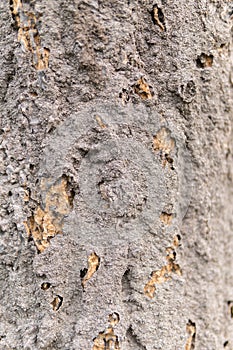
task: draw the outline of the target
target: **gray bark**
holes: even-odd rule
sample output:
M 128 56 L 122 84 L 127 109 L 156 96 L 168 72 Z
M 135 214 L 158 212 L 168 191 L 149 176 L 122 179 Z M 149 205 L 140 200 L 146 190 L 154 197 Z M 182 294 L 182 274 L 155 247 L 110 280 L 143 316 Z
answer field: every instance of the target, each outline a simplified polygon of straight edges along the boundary
M 0 349 L 85 349 L 208 350 L 233 349 L 233 326 L 232 153 L 232 24 L 233 4 L 226 0 L 120 1 L 2 0 L 0 4 L 0 66 L 1 133 L 0 164 L 0 250 L 1 254 L 0 293 Z

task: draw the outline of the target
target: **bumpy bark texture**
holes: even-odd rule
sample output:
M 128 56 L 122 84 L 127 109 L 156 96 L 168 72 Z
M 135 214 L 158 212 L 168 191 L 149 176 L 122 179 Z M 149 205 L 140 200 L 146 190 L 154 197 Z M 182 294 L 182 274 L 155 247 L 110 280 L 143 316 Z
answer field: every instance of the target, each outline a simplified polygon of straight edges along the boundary
M 135 350 L 208 350 L 233 349 L 233 327 L 232 198 L 232 103 L 232 4 L 226 0 L 168 0 L 148 1 L 9 0 L 1 0 L 0 5 L 0 66 L 1 85 L 0 212 L 1 257 L 0 290 L 0 349 Z

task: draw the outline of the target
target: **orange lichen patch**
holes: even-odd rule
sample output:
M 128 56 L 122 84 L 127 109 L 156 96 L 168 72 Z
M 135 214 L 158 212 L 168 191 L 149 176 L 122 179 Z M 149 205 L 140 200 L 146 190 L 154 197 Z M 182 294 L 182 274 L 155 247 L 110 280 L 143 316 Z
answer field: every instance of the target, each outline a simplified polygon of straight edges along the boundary
M 45 209 L 43 209 L 39 206 L 35 211 L 33 216 L 32 216 L 25 222 L 24 222 L 28 235 L 32 237 L 36 245 L 39 252 L 43 252 L 49 245 L 50 239 L 56 235 L 62 233 L 62 229 L 64 216 L 70 212 L 72 205 L 72 200 L 70 195 L 66 178 L 63 177 L 59 182 L 51 186 L 50 186 L 46 194 L 45 203 Z
M 13 19 L 14 19 L 16 26 L 18 30 L 18 40 L 21 44 L 21 46 L 25 52 L 31 52 L 32 56 L 33 66 L 38 70 L 44 70 L 48 68 L 50 51 L 48 48 L 41 47 L 41 41 L 39 33 L 37 29 L 37 18 L 33 13 L 29 12 L 25 12 L 23 9 L 22 0 L 10 0 L 10 7 Z
M 103 129 L 105 129 L 107 127 L 99 116 L 96 116 L 96 120 L 99 126 Z
M 174 150 L 175 146 L 175 142 L 174 138 L 171 137 L 171 131 L 164 127 L 162 127 L 153 138 L 153 148 L 155 152 L 160 152 L 161 154 L 162 162 L 164 167 L 168 163 L 172 165 L 173 164 L 173 160 L 170 156 L 171 152 Z
M 134 92 L 138 94 L 143 100 L 147 99 L 151 99 L 152 97 L 152 96 L 149 85 L 146 82 L 144 78 L 140 78 L 133 87 L 134 88 Z
M 175 249 L 176 246 L 173 242 L 173 246 L 171 247 L 166 248 L 167 257 L 166 255 L 167 264 L 163 266 L 160 270 L 154 271 L 152 273 L 151 278 L 147 283 L 144 288 L 144 294 L 150 298 L 153 298 L 155 294 L 156 288 L 155 284 L 161 284 L 171 279 L 171 274 L 174 273 L 179 275 L 183 274 L 179 265 L 175 263 L 176 258 L 176 254 Z
M 169 225 L 171 224 L 173 216 L 172 214 L 169 214 L 165 212 L 162 212 L 160 216 L 160 219 L 164 224 Z
M 94 344 L 92 348 L 92 350 L 120 350 L 120 347 L 117 334 L 116 336 L 113 328 L 119 321 L 119 315 L 116 313 L 109 315 L 109 324 L 110 324 L 104 332 L 100 332 L 98 336 L 94 339 Z
M 195 343 L 196 331 L 196 327 L 195 323 L 193 323 L 190 319 L 186 326 L 187 334 L 188 332 L 189 336 L 186 343 L 185 348 L 185 350 L 194 350 L 195 348 Z
M 100 259 L 94 251 L 88 258 L 88 268 L 87 272 L 84 277 L 82 281 L 82 287 L 84 288 L 88 280 L 92 277 L 94 273 L 98 270 L 100 262 Z

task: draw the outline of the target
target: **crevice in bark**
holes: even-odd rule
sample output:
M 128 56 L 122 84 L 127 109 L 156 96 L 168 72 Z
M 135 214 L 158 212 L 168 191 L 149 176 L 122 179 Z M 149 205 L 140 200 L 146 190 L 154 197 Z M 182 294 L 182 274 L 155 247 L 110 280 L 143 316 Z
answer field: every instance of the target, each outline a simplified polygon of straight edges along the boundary
M 87 282 L 91 279 L 94 274 L 98 269 L 100 265 L 100 258 L 94 251 L 88 258 L 88 269 L 84 269 L 80 271 L 80 276 L 83 276 L 81 284 L 82 284 L 83 290 L 85 287 Z
M 9 1 L 12 17 L 15 23 L 15 25 L 18 30 L 18 40 L 20 43 L 23 51 L 27 52 L 31 52 L 32 56 L 32 61 L 35 68 L 39 71 L 47 69 L 49 64 L 50 49 L 45 47 L 41 47 L 41 40 L 39 32 L 37 28 L 37 19 L 34 13 L 30 12 L 25 12 L 23 8 L 23 4 L 21 0 L 11 0 Z
M 129 343 L 130 349 L 133 348 L 131 349 L 138 350 L 146 350 L 146 347 L 142 345 L 136 334 L 133 331 L 132 326 L 130 326 L 127 331 L 126 336 L 127 339 Z
M 151 278 L 147 283 L 144 288 L 144 294 L 150 298 L 153 298 L 155 294 L 156 288 L 156 284 L 161 284 L 171 279 L 170 274 L 174 273 L 180 276 L 182 275 L 182 271 L 179 265 L 175 262 L 176 260 L 176 247 L 178 247 L 180 243 L 180 237 L 179 235 L 174 237 L 173 244 L 171 247 L 166 248 L 167 256 L 166 255 L 167 264 L 163 266 L 160 270 L 153 271 L 151 275 Z
M 233 301 L 229 301 L 227 302 L 228 306 L 229 312 L 231 318 L 233 318 Z
M 59 295 L 57 295 L 51 303 L 52 307 L 54 311 L 58 311 L 62 305 L 63 301 L 63 297 Z
M 198 68 L 207 68 L 212 67 L 213 63 L 214 56 L 211 54 L 207 55 L 209 54 L 202 53 L 201 55 L 197 57 L 196 62 Z
M 187 332 L 189 335 L 185 346 L 185 350 L 194 350 L 195 348 L 196 329 L 196 324 L 190 320 L 189 320 L 186 327 Z
M 151 14 L 152 20 L 155 25 L 158 25 L 161 31 L 166 31 L 165 21 L 165 17 L 163 12 L 161 8 L 159 8 L 157 4 L 155 4 L 152 9 Z
M 43 290 L 47 290 L 51 287 L 51 283 L 47 282 L 43 282 L 41 285 L 41 289 Z

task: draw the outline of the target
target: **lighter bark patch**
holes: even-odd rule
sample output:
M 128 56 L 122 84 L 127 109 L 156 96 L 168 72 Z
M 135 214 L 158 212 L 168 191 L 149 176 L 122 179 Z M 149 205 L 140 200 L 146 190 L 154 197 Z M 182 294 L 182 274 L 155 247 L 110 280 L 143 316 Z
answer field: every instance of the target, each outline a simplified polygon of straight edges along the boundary
M 57 295 L 51 303 L 52 307 L 54 311 L 58 311 L 61 306 L 63 302 L 63 297 L 62 297 L 58 295 Z
M 32 216 L 28 220 L 24 222 L 28 235 L 32 237 L 39 252 L 43 252 L 50 244 L 50 239 L 56 235 L 62 233 L 63 220 L 66 214 L 68 215 L 72 207 L 72 201 L 70 193 L 69 193 L 67 180 L 64 176 L 59 182 L 51 186 L 48 190 L 46 194 L 45 203 L 45 207 L 43 210 L 39 205 Z M 42 188 L 47 186 L 45 184 L 46 180 L 42 184 Z
M 96 116 L 96 120 L 98 124 L 100 127 L 100 128 L 105 129 L 107 126 L 106 125 L 99 116 Z
M 165 213 L 167 212 L 162 212 L 160 216 L 160 219 L 164 224 L 169 225 L 171 224 L 173 216 L 173 214 Z
M 162 165 L 165 167 L 167 163 L 172 165 L 173 164 L 173 160 L 170 155 L 175 148 L 175 139 L 171 137 L 171 131 L 164 127 L 162 127 L 154 137 L 153 140 L 153 148 L 155 152 L 160 152 L 162 161 Z
M 109 325 L 105 331 L 104 332 L 100 332 L 98 336 L 94 339 L 94 344 L 92 348 L 92 350 L 120 350 L 120 347 L 117 334 L 115 336 L 114 327 L 118 323 L 120 319 L 118 314 L 116 313 L 112 313 L 114 314 L 109 315 Z
M 100 259 L 94 251 L 88 258 L 88 269 L 82 281 L 82 287 L 84 288 L 87 282 L 94 274 L 98 269 L 98 267 L 99 269 Z
M 143 77 L 140 79 L 139 79 L 133 87 L 134 88 L 134 92 L 140 96 L 142 100 L 150 99 L 152 98 L 152 94 L 149 86 Z
M 179 240 L 176 235 L 173 241 L 173 245 L 170 247 L 166 248 L 167 257 L 166 255 L 167 264 L 163 266 L 160 270 L 154 271 L 152 273 L 151 278 L 147 283 L 144 288 L 144 294 L 150 298 L 153 298 L 155 294 L 156 288 L 156 284 L 161 284 L 171 279 L 171 274 L 174 273 L 179 275 L 181 277 L 182 273 L 180 266 L 175 262 L 176 258 L 176 253 L 175 249 L 178 245 Z
M 47 48 L 41 46 L 41 40 L 40 35 L 37 28 L 37 19 L 34 13 L 24 11 L 23 8 L 22 0 L 10 0 L 10 7 L 13 19 L 14 19 L 16 27 L 18 30 L 18 39 L 24 52 L 30 52 L 32 55 L 32 61 L 35 68 L 40 71 L 48 68 L 49 62 L 50 50 Z
M 195 348 L 195 343 L 196 331 L 196 327 L 195 323 L 193 323 L 190 319 L 186 327 L 187 332 L 189 335 L 185 346 L 185 350 L 194 350 Z

